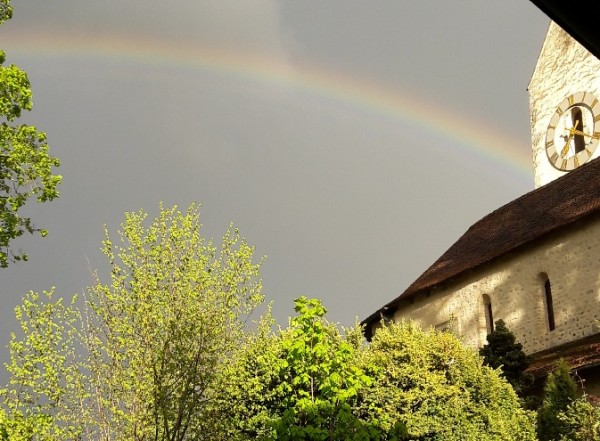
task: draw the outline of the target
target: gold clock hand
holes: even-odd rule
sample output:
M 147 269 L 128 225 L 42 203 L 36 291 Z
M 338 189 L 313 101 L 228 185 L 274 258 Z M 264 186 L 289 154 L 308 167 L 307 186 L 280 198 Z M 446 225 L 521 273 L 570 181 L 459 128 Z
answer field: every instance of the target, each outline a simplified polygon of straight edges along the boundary
M 574 129 L 570 129 L 573 134 L 581 135 L 586 136 L 592 138 L 596 137 L 597 138 L 599 137 L 579 130 Z
M 580 122 L 581 121 L 577 120 L 574 123 L 573 127 L 569 128 L 569 135 L 561 152 L 561 155 L 564 159 L 569 152 L 570 146 L 569 144 L 575 133 Z
M 565 158 L 569 151 L 570 147 L 569 143 L 574 135 L 571 131 L 569 134 L 569 135 L 561 152 L 561 156 L 564 158 Z

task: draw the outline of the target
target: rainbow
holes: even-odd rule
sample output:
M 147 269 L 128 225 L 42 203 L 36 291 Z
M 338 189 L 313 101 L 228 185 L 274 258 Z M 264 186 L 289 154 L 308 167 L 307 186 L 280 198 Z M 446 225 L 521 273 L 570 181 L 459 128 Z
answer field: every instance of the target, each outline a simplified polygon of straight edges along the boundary
M 174 67 L 225 72 L 245 80 L 269 83 L 310 93 L 353 107 L 377 117 L 410 124 L 451 141 L 435 148 L 453 148 L 455 153 L 471 161 L 480 161 L 505 168 L 517 179 L 524 183 L 531 183 L 531 158 L 528 147 L 479 121 L 475 122 L 422 98 L 392 90 L 338 71 L 327 70 L 318 66 L 291 66 L 284 61 L 258 55 L 254 53 L 242 53 L 188 42 L 137 37 L 128 35 L 82 34 L 75 35 L 54 30 L 44 32 L 2 33 L 2 46 L 10 60 L 11 51 L 38 58 L 49 57 L 114 60 L 170 68 Z

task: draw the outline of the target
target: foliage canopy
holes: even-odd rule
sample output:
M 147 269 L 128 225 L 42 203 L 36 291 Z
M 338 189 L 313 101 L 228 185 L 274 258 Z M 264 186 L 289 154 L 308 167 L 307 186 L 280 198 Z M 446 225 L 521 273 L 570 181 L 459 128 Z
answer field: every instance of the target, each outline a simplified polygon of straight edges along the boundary
M 535 440 L 535 428 L 532 413 L 522 410 L 515 392 L 497 371 L 483 365 L 482 359 L 471 349 L 466 347 L 452 332 L 425 332 L 413 323 L 394 323 L 377 330 L 363 360 L 364 372 L 373 379 L 372 386 L 363 390 L 360 409 L 367 423 L 380 429 L 383 440 L 443 440 L 447 441 L 486 440 Z
M 114 244 L 106 231 L 103 249 L 111 269 L 108 284 L 96 275 L 96 283 L 86 291 L 82 307 L 75 300 L 67 306 L 61 300 L 53 301 L 49 292 L 44 302 L 36 293 L 30 293 L 16 313 L 22 327 L 21 337 L 13 336 L 11 343 L 10 383 L 3 395 L 8 421 L 5 425 L 11 439 L 60 440 L 90 439 L 117 440 L 169 440 L 202 439 L 212 423 L 207 416 L 208 406 L 218 373 L 225 365 L 229 356 L 244 340 L 248 317 L 263 300 L 259 271 L 260 263 L 254 262 L 254 251 L 233 227 L 227 231 L 219 249 L 201 236 L 197 207 L 193 204 L 186 213 L 161 207 L 160 214 L 146 227 L 147 214 L 143 212 L 127 213 L 120 234 L 120 241 Z
M 560 441 L 600 441 L 600 406 L 596 403 L 589 402 L 587 394 L 569 403 L 566 409 L 558 414 L 558 418 L 562 425 L 563 431 L 560 437 Z
M 326 310 L 319 300 L 302 297 L 295 301 L 296 316 L 291 319 L 290 326 L 274 335 L 265 329 L 243 349 L 224 379 L 220 404 L 228 409 L 227 432 L 222 439 L 303 440 L 359 440 L 368 439 L 368 432 L 353 412 L 357 404 L 359 390 L 371 383 L 369 379 L 356 364 L 356 353 L 359 349 L 360 335 L 358 328 L 351 329 L 345 337 L 336 326 L 327 322 L 324 317 Z
M 5 66 L 5 53 L 0 50 L 0 223 L 0 267 L 6 267 L 11 260 L 27 260 L 27 255 L 20 251 L 11 250 L 11 241 L 25 233 L 39 232 L 44 237 L 47 231 L 35 227 L 29 217 L 22 216 L 20 211 L 31 196 L 35 197 L 40 202 L 46 202 L 58 197 L 57 187 L 61 180 L 61 176 L 52 174 L 52 167 L 59 167 L 59 161 L 49 155 L 46 134 L 29 125 L 16 125 L 12 123 L 21 116 L 22 111 L 31 110 L 33 105 L 30 83 L 25 71 L 12 64 Z M 0 0 L 0 24 L 12 17 L 12 9 L 9 0 Z
M 296 304 L 297 316 L 292 319 L 289 327 L 274 334 L 268 332 L 246 344 L 227 374 L 220 403 L 229 410 L 226 439 L 299 440 L 495 440 L 535 440 L 534 414 L 521 409 L 518 398 L 509 384 L 495 370 L 483 365 L 480 357 L 450 333 L 424 332 L 414 324 L 394 324 L 378 329 L 370 345 L 363 345 L 358 326 L 342 332 L 324 319 L 325 310 L 318 301 L 299 298 Z

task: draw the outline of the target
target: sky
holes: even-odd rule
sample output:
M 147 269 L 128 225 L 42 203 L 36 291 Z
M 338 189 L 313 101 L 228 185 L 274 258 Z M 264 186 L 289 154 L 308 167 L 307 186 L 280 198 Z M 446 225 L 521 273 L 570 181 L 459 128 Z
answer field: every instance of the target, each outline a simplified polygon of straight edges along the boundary
M 0 28 L 0 44 L 8 60 L 26 70 L 33 86 L 34 110 L 21 119 L 46 132 L 53 156 L 61 158 L 61 199 L 27 208 L 36 226 L 50 231 L 47 238 L 27 237 L 14 244 L 29 253 L 30 260 L 0 270 L 0 357 L 15 324 L 13 310 L 25 292 L 55 288 L 58 296 L 68 297 L 93 283 L 91 273 L 106 264 L 100 250 L 104 224 L 115 238 L 125 212 L 143 209 L 156 216 L 160 202 L 186 209 L 193 200 L 199 203 L 204 236 L 218 240 L 232 221 L 260 256 L 267 256 L 262 272 L 265 293 L 281 325 L 293 311 L 293 299 L 303 295 L 322 298 L 332 320 L 349 326 L 395 298 L 477 220 L 533 188 L 527 87 L 550 20 L 528 0 L 493 2 L 482 0 L 380 0 L 368 2 L 353 0 L 179 0 L 175 3 L 155 0 L 14 0 L 14 17 Z

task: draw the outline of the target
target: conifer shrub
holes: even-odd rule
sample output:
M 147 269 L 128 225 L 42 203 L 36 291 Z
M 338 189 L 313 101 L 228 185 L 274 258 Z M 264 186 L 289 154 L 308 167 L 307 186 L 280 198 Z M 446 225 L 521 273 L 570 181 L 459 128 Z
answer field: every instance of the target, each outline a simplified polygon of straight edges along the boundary
M 487 337 L 487 343 L 478 351 L 483 358 L 485 364 L 495 369 L 500 369 L 504 378 L 510 383 L 520 397 L 523 397 L 527 395 L 533 383 L 533 376 L 525 371 L 530 363 L 530 359 L 522 349 L 522 344 L 516 341 L 516 337 L 507 327 L 503 320 L 498 320 L 495 324 L 494 330 Z
M 578 397 L 577 386 L 570 374 L 570 367 L 562 358 L 557 364 L 555 370 L 551 372 L 546 381 L 544 388 L 544 395 L 542 405 L 538 411 L 538 424 L 537 428 L 539 441 L 556 441 L 560 440 L 562 435 L 566 433 L 569 424 L 564 418 L 560 419 L 560 414 L 566 412 L 571 404 L 573 404 Z M 574 410 L 572 408 L 569 416 L 573 417 Z

